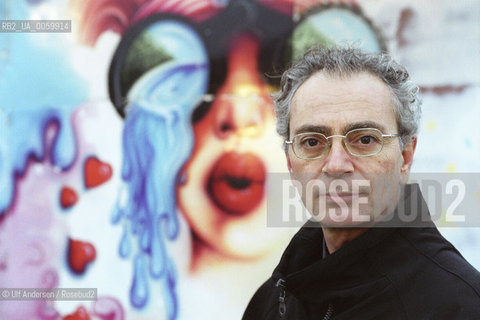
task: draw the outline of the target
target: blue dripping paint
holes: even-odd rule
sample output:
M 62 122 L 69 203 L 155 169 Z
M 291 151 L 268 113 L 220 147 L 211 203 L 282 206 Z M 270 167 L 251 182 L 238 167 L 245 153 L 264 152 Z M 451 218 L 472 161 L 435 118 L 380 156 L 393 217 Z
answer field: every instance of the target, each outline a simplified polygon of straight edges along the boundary
M 119 253 L 122 258 L 126 258 L 130 255 L 131 251 L 131 246 L 130 237 L 126 225 L 124 228 L 123 234 L 120 245 L 119 249 Z
M 169 319 L 176 319 L 178 312 L 178 298 L 176 294 L 176 288 L 177 276 L 174 268 L 170 261 L 168 261 L 167 266 L 167 277 L 164 290 L 166 292 L 174 292 L 175 294 L 168 295 L 168 300 L 166 301 L 167 305 L 167 310 L 169 311 L 168 316 Z
M 176 273 L 174 264 L 167 251 L 166 241 L 175 240 L 179 231 L 175 190 L 180 169 L 188 159 L 193 147 L 193 132 L 190 120 L 193 109 L 198 105 L 208 86 L 208 59 L 200 39 L 190 27 L 180 22 L 163 21 L 151 26 L 147 32 L 151 33 L 154 44 L 167 50 L 174 59 L 153 68 L 140 77 L 129 91 L 127 112 L 122 136 L 123 152 L 122 175 L 125 187 L 120 193 L 116 210 L 112 216 L 112 223 L 123 221 L 130 233 L 129 241 L 136 243 L 135 252 L 133 281 L 130 296 L 132 306 L 139 309 L 145 306 L 149 299 L 149 286 L 159 282 L 163 291 L 168 319 L 173 320 L 177 318 L 178 310 L 178 300 L 176 290 Z M 123 235 L 120 244 L 120 256 L 127 257 L 124 248 L 127 236 Z
M 113 224 L 117 224 L 121 219 L 124 215 L 124 211 L 120 206 L 118 203 L 114 205 L 116 206 L 115 207 L 112 213 L 111 219 L 111 223 Z
M 0 109 L 0 217 L 4 210 L 8 207 L 12 197 L 13 191 L 13 181 L 11 172 L 12 160 L 11 162 L 10 146 L 9 142 L 11 138 L 10 137 L 10 133 L 7 128 L 9 125 L 9 117 L 6 112 Z
M 134 85 L 123 133 L 124 164 L 122 168 L 122 178 L 126 184 L 128 192 L 128 201 L 124 206 L 118 205 L 117 211 L 113 213 L 112 221 L 116 223 L 124 219 L 131 227 L 131 234 L 137 239 L 138 251 L 134 271 L 133 282 L 130 299 L 134 307 L 141 308 L 148 302 L 147 285 L 139 282 L 143 276 L 137 273 L 145 271 L 138 261 L 142 258 L 149 262 L 149 277 L 162 281 L 169 320 L 177 317 L 178 300 L 175 289 L 176 281 L 175 269 L 166 249 L 165 241 L 175 239 L 178 233 L 178 222 L 176 214 L 175 189 L 178 173 L 183 165 L 187 161 L 193 147 L 193 134 L 190 121 L 192 111 L 207 88 L 208 70 L 206 65 L 169 62 L 151 70 Z M 123 235 L 119 249 L 121 257 L 127 257 L 125 248 L 128 235 Z M 140 295 L 146 292 L 146 296 Z
M 140 246 L 142 251 L 146 253 L 150 253 L 150 247 L 152 238 L 151 235 L 151 226 L 147 225 L 147 226 L 142 227 L 140 234 Z
M 0 37 L 1 48 L 3 55 L 0 59 L 0 135 L 0 215 L 10 206 L 14 195 L 15 176 L 23 174 L 29 157 L 40 160 L 49 157 L 54 165 L 62 169 L 66 169 L 73 164 L 76 154 L 76 143 L 73 130 L 70 121 L 72 111 L 87 98 L 87 90 L 86 83 L 75 75 L 75 71 L 69 62 L 69 53 L 62 40 L 65 35 L 59 34 L 45 34 L 39 42 L 37 34 L 2 33 Z M 11 12 L 0 12 L 0 19 L 4 19 L 6 14 L 22 19 L 29 19 L 28 6 L 21 1 L 11 2 Z M 45 130 L 52 123 L 57 124 L 58 128 L 56 139 L 51 147 L 51 153 L 47 155 L 44 137 Z
M 152 230 L 153 233 L 152 250 L 150 269 L 150 273 L 152 277 L 158 279 L 163 275 L 165 267 L 164 265 L 166 261 L 166 252 L 165 245 L 160 233 L 161 229 L 160 226 L 160 222 L 157 217 L 157 219 L 154 223 Z
M 149 287 L 145 271 L 145 264 L 144 259 L 146 258 L 142 255 L 137 255 L 134 260 L 134 276 L 131 288 L 130 297 L 131 302 L 134 307 L 139 308 L 144 307 L 148 299 L 149 291 Z

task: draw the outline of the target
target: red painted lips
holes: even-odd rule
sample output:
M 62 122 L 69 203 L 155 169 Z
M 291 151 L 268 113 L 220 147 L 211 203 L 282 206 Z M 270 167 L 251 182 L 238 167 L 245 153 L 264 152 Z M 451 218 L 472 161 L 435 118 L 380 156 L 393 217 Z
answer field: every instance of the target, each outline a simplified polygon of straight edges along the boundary
M 264 186 L 266 175 L 266 170 L 262 160 L 255 155 L 248 153 L 242 154 L 231 152 L 223 155 L 218 159 L 214 165 L 208 181 L 208 190 L 215 204 L 228 213 L 239 214 L 243 214 L 249 212 L 259 205 L 264 195 Z

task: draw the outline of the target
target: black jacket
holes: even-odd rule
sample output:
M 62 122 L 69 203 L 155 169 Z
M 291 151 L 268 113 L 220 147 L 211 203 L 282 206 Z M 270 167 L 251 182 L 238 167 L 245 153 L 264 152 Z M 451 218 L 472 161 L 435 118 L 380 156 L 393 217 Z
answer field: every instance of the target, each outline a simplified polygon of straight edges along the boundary
M 432 319 L 480 319 L 480 273 L 468 263 L 454 247 L 442 237 L 431 221 L 428 227 L 418 228 L 372 228 L 330 255 L 325 256 L 322 229 L 314 222 L 308 222 L 294 237 L 285 251 L 279 264 L 271 276 L 257 291 L 251 300 L 243 316 L 243 320 L 284 319 L 292 320 L 297 319 Z M 411 201 L 408 190 L 403 201 Z M 418 191 L 418 185 L 408 187 Z M 419 202 L 424 202 L 420 196 Z

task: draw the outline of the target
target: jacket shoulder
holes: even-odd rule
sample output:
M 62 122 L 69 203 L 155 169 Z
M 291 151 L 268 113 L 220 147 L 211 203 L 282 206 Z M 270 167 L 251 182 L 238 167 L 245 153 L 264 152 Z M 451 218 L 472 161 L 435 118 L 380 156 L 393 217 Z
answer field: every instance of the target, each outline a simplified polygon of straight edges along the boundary
M 424 315 L 429 317 L 433 314 L 438 315 L 438 319 L 447 319 L 446 315 L 452 315 L 451 319 L 474 319 L 480 310 L 480 274 L 473 266 L 469 264 L 453 245 L 441 235 L 436 228 L 420 230 L 406 230 L 400 233 L 402 237 L 408 244 L 403 249 L 411 256 L 403 262 L 396 262 L 404 267 L 396 276 L 389 274 L 390 278 L 400 280 L 396 285 L 404 303 L 410 314 Z
M 461 284 L 469 288 L 476 297 L 480 298 L 480 272 L 473 267 L 448 240 L 444 238 L 436 228 L 430 228 L 420 233 L 422 237 L 408 236 L 405 237 L 411 244 L 415 248 L 417 252 L 427 260 L 431 266 L 430 268 L 437 271 L 429 274 L 432 276 L 438 275 L 443 281 L 441 282 L 447 284 L 449 279 L 456 284 Z

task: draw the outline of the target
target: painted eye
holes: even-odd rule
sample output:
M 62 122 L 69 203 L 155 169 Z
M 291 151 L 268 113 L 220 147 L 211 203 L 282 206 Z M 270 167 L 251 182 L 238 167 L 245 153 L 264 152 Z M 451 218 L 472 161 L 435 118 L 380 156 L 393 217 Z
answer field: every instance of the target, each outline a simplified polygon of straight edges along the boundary
M 132 27 L 132 36 L 123 38 L 117 49 L 111 65 L 109 84 L 111 98 L 120 115 L 125 116 L 126 101 L 139 100 L 147 100 L 158 105 L 158 112 L 165 106 L 181 104 L 185 105 L 189 104 L 192 108 L 196 106 L 198 98 L 206 92 L 208 86 L 209 70 L 209 62 L 206 50 L 201 37 L 193 26 L 186 22 L 171 18 L 166 19 L 162 16 L 147 23 L 140 23 Z
M 348 6 L 340 4 L 333 6 L 328 4 L 324 5 L 320 4 L 305 11 L 292 33 L 291 40 L 292 59 L 295 60 L 301 57 L 305 52 L 309 48 L 313 45 L 320 45 L 328 47 L 343 42 L 354 42 L 363 50 L 369 52 L 379 52 L 386 49 L 386 45 L 382 36 L 368 18 L 357 8 L 353 9 Z

